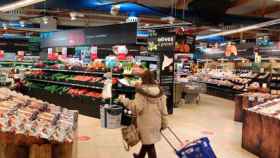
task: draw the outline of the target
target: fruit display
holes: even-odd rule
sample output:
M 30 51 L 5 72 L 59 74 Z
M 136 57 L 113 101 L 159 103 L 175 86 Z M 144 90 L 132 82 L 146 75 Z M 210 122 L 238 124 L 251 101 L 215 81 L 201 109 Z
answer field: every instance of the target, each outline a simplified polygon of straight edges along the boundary
M 105 65 L 101 59 L 95 59 L 97 60 L 93 60 L 95 61 L 91 63 L 88 65 L 88 70 L 93 71 L 103 71 L 101 72 L 105 71 Z
M 72 78 L 70 79 L 73 81 L 87 82 L 94 83 L 100 82 L 102 79 L 102 77 L 98 77 L 88 76 L 81 75 L 77 75 Z
M 100 99 L 102 98 L 102 94 L 99 92 L 95 92 L 91 91 L 93 92 L 89 92 L 84 95 L 90 97 Z
M 102 97 L 100 92 L 91 91 L 87 89 L 71 88 L 70 88 L 67 93 L 73 96 L 86 96 L 91 97 L 97 99 L 101 99 L 101 97 Z
M 88 82 L 92 80 L 92 77 L 90 76 L 76 75 L 78 76 L 75 76 L 71 79 L 77 81 Z
M 84 95 L 90 91 L 87 89 L 72 88 L 70 88 L 67 93 L 73 96 L 80 96 Z
M 70 110 L 39 100 L 17 93 L 6 88 L 0 88 L 0 131 L 16 135 L 20 134 L 24 136 L 23 139 L 26 143 L 35 143 L 41 139 L 46 140 L 53 142 L 57 142 L 61 143 L 68 142 L 73 142 L 74 136 L 74 131 L 77 127 L 77 122 L 78 112 Z M 1 138 L 4 139 L 10 139 L 8 138 Z

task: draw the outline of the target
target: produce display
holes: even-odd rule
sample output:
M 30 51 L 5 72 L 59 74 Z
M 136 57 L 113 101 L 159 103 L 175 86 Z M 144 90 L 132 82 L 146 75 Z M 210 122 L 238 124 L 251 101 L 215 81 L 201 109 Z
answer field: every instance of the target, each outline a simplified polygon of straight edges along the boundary
M 0 131 L 17 135 L 22 135 L 26 137 L 24 140 L 26 142 L 33 143 L 40 139 L 47 140 L 51 142 L 65 143 L 66 142 L 72 142 L 74 138 L 74 131 L 77 127 L 77 122 L 78 112 L 70 110 L 39 100 L 21 94 L 10 90 L 6 88 L 0 88 Z
M 197 81 L 212 84 L 214 84 L 218 86 L 223 86 L 231 88 L 235 90 L 244 91 L 248 90 L 246 89 L 246 85 L 252 82 L 252 79 L 250 78 L 243 78 L 237 75 L 230 71 L 215 70 L 211 70 L 209 71 L 203 71 L 187 77 L 187 80 L 192 81 Z M 178 79 L 181 80 L 183 79 Z
M 238 75 L 242 78 L 251 78 L 252 79 L 257 77 L 258 75 L 258 73 L 255 73 L 251 71 L 247 73 L 241 73 Z
M 102 98 L 100 97 L 102 97 L 100 92 L 97 92 L 91 91 L 87 89 L 71 88 L 70 88 L 67 93 L 73 96 L 86 96 L 95 98 L 100 99 Z
M 56 94 L 60 94 L 60 95 L 64 94 L 68 94 L 72 96 L 83 96 L 92 97 L 92 99 L 101 99 L 101 92 L 99 92 L 84 88 L 79 88 L 69 87 L 57 85 L 48 85 L 37 83 L 29 83 L 25 85 L 31 88 L 43 89 L 51 93 Z
M 264 115 L 272 117 L 280 120 L 280 99 L 273 99 L 275 100 L 268 101 L 262 104 L 260 104 L 254 107 L 247 109 L 250 111 L 258 113 Z

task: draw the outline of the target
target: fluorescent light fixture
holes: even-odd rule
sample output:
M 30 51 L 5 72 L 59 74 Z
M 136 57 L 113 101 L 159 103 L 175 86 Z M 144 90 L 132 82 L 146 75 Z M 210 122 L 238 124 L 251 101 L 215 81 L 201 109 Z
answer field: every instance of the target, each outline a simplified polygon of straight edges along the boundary
M 13 3 L 11 3 L 7 4 L 2 6 L 0 6 L 0 12 L 6 12 L 18 9 L 24 7 L 32 5 L 38 3 L 45 1 L 47 0 L 21 0 Z
M 233 34 L 237 33 L 244 32 L 257 29 L 264 27 L 275 25 L 280 23 L 280 19 L 274 19 L 276 20 L 272 20 L 265 22 L 257 24 L 244 27 L 237 29 L 221 32 L 207 35 L 205 35 L 197 36 L 196 40 L 201 40 L 210 38 L 218 36 L 224 36 Z
M 77 18 L 77 14 L 74 12 L 70 12 L 70 16 L 71 20 L 76 20 Z
M 19 23 L 21 27 L 25 27 L 25 22 L 24 21 L 20 21 Z
M 4 30 L 7 30 L 7 24 L 5 23 L 2 24 Z

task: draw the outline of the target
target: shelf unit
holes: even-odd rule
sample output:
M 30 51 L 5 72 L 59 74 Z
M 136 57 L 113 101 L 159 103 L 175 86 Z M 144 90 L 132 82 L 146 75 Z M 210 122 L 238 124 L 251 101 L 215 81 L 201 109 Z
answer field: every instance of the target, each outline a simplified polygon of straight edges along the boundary
M 35 84 L 57 85 L 67 87 L 86 89 L 96 91 L 101 93 L 103 89 L 103 83 L 97 82 L 93 82 L 69 80 L 65 79 L 61 80 L 57 80 L 51 77 L 55 74 L 60 73 L 71 76 L 78 75 L 92 76 L 98 77 L 102 77 L 107 72 L 98 72 L 88 71 L 76 70 L 54 69 L 40 69 L 36 68 L 32 70 L 41 70 L 46 74 L 37 76 L 28 76 L 24 79 L 27 81 Z M 71 109 L 76 109 L 80 111 L 80 113 L 89 116 L 97 118 L 99 117 L 99 106 L 108 102 L 106 101 L 102 102 L 96 101 L 99 98 L 93 98 L 82 96 L 72 96 L 66 93 L 64 94 L 56 94 L 51 93 L 43 88 L 41 88 L 42 92 L 38 93 L 39 89 L 29 88 L 27 86 L 25 93 L 31 96 L 42 99 L 51 103 L 54 103 L 60 106 L 66 105 L 56 100 L 63 100 L 67 98 L 66 96 L 71 96 L 71 101 L 77 104 L 75 108 L 67 107 Z M 135 93 L 135 88 L 131 87 L 121 86 L 121 84 L 117 84 L 112 87 L 113 96 L 117 96 L 119 94 L 124 94 L 132 99 Z M 130 76 L 128 77 L 133 77 L 133 75 L 130 75 L 113 73 L 113 77 L 120 78 Z M 93 106 L 93 111 L 83 110 Z M 43 97 L 39 95 L 43 95 L 45 94 L 49 97 Z M 83 106 L 79 106 L 80 103 Z M 84 107 L 88 105 L 90 107 Z M 85 99 L 85 101 L 82 100 Z

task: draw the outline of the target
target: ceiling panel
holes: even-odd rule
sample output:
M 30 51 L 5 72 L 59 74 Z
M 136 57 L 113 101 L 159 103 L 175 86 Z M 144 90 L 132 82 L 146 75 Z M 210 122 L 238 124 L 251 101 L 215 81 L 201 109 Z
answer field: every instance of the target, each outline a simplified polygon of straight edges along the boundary
M 176 4 L 177 0 L 130 0 L 128 1 L 140 3 L 146 5 L 156 7 L 171 8 L 169 7 L 173 4 L 171 3 Z M 113 0 L 116 2 L 126 1 L 128 0 Z
M 252 12 L 263 7 L 264 5 L 268 7 L 269 6 L 280 4 L 280 1 L 270 0 L 251 0 L 251 1 L 242 5 L 237 7 L 231 8 L 226 12 L 230 14 L 240 15 L 244 15 L 244 14 Z

